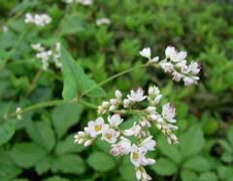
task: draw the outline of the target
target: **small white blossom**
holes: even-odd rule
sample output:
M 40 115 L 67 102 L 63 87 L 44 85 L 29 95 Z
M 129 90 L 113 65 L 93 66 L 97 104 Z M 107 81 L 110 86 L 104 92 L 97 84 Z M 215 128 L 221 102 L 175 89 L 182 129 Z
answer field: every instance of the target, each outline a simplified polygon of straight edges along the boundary
M 123 137 L 119 138 L 122 140 L 120 141 L 116 144 L 112 145 L 113 148 L 110 150 L 110 154 L 114 156 L 123 155 L 128 154 L 130 152 L 131 146 L 131 141 Z
M 114 114 L 113 116 L 109 116 L 108 119 L 108 121 L 112 127 L 118 127 L 123 121 L 123 119 L 121 119 L 120 114 Z
M 102 135 L 101 139 L 106 141 L 110 143 L 114 143 L 118 140 L 117 139 L 120 135 L 121 134 L 117 131 L 111 128 L 108 127 L 110 126 L 105 126 L 102 131 Z
M 130 101 L 135 102 L 140 102 L 146 99 L 146 96 L 144 96 L 144 90 L 142 88 L 138 88 L 136 91 L 132 90 L 131 89 L 130 95 L 127 95 L 127 97 Z
M 151 50 L 148 46 L 147 48 L 145 48 L 140 51 L 140 55 L 149 59 L 151 59 Z
M 104 125 L 104 121 L 102 117 L 97 118 L 95 121 L 90 121 L 88 124 L 87 131 L 90 135 L 90 136 L 94 138 L 95 137 L 98 135 L 102 134 L 102 132 L 104 128 L 105 124 Z
M 52 20 L 50 16 L 46 14 L 36 14 L 33 16 L 32 14 L 28 13 L 26 13 L 25 18 L 25 23 L 30 24 L 34 24 L 38 26 L 42 26 L 41 27 L 51 23 Z
M 163 118 L 167 120 L 167 121 L 171 123 L 175 123 L 176 121 L 174 118 L 176 113 L 175 112 L 175 107 L 169 103 L 168 103 L 164 105 L 162 109 L 162 114 Z
M 148 151 L 154 151 L 155 150 L 156 142 L 154 141 L 152 136 L 150 136 L 148 137 L 141 142 L 140 145 L 140 146 L 144 148 Z
M 105 25 L 109 25 L 111 23 L 110 19 L 106 18 L 101 18 L 96 20 L 96 25 L 98 26 Z

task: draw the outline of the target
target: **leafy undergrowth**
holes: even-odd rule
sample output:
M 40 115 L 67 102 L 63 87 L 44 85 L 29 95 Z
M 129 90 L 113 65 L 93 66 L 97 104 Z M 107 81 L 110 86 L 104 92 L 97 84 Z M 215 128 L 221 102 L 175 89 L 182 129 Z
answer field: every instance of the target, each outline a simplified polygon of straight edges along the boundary
M 11 117 L 6 120 L 2 118 L 6 113 L 15 112 L 17 107 L 27 107 L 37 103 L 65 98 L 65 101 L 70 100 L 77 94 L 81 96 L 84 92 L 110 76 L 126 69 L 145 63 L 138 53 L 144 47 L 151 47 L 154 53 L 162 57 L 166 45 L 173 45 L 180 49 L 187 50 L 192 58 L 201 62 L 201 77 L 198 85 L 185 88 L 178 83 L 174 82 L 160 70 L 149 69 L 140 69 L 119 77 L 108 84 L 103 84 L 103 89 L 97 87 L 86 95 L 85 100 L 97 105 L 101 103 L 101 95 L 109 99 L 117 89 L 127 92 L 133 87 L 141 87 L 146 88 L 153 84 L 163 86 L 161 90 L 166 99 L 174 103 L 177 109 L 177 117 L 179 129 L 178 134 L 180 144 L 176 146 L 168 145 L 163 136 L 158 133 L 156 129 L 152 129 L 153 134 L 157 136 L 157 149 L 149 156 L 157 160 L 156 164 L 148 168 L 149 174 L 156 180 L 163 181 L 167 180 L 198 181 L 233 181 L 233 52 L 233 3 L 227 1 L 169 0 L 164 1 L 158 0 L 136 1 L 130 0 L 116 1 L 96 0 L 89 7 L 78 4 L 68 5 L 62 1 L 50 0 L 36 1 L 0 0 L 0 117 L 0 180 L 6 181 L 10 180 L 25 181 L 29 180 L 58 181 L 124 181 L 131 181 L 136 180 L 134 170 L 128 157 L 116 158 L 109 155 L 109 145 L 97 140 L 92 147 L 83 147 L 74 143 L 74 134 L 85 126 L 88 121 L 95 118 L 95 110 L 86 108 L 84 104 L 68 103 L 32 110 L 24 113 L 21 120 Z M 66 61 L 64 69 L 74 68 L 71 73 L 63 76 L 61 70 L 51 61 L 46 71 L 42 69 L 42 63 L 36 56 L 36 51 L 31 48 L 31 44 L 41 43 L 45 47 L 52 48 L 56 42 L 60 42 L 78 63 L 70 66 Z M 45 26 L 39 27 L 24 23 L 25 13 L 46 13 L 52 18 L 52 22 Z M 106 16 L 112 23 L 103 25 L 97 25 L 96 20 Z M 63 80 L 67 83 L 63 90 Z

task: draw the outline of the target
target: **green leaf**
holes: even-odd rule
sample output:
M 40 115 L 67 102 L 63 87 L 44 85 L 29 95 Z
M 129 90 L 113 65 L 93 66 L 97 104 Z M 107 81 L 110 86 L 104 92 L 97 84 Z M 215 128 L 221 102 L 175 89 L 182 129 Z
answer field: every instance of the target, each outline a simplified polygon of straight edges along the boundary
M 155 163 L 151 168 L 158 174 L 164 176 L 169 176 L 174 174 L 175 172 L 176 174 L 177 169 L 176 165 L 170 160 L 165 158 L 160 158 L 156 161 L 156 165 Z
M 68 103 L 70 104 L 65 104 L 57 106 L 56 107 L 52 112 L 52 118 L 55 129 L 58 136 L 60 138 L 65 135 L 69 128 L 78 123 L 80 119 L 80 116 L 83 110 L 83 107 L 80 105 L 76 103 Z
M 22 171 L 21 169 L 13 165 L 5 164 L 0 164 L 0 180 L 5 181 L 10 181 L 14 178 L 18 176 Z
M 82 145 L 76 144 L 74 142 L 74 136 L 73 134 L 69 136 L 64 140 L 59 142 L 56 148 L 55 152 L 58 156 L 63 154 L 70 153 L 78 153 L 84 150 L 84 149 L 87 148 Z
M 202 174 L 201 174 L 199 178 L 200 181 L 218 181 L 218 179 L 217 175 L 213 172 L 206 172 Z
M 225 140 L 221 139 L 220 139 L 216 141 L 218 142 L 216 143 L 219 143 L 224 150 L 231 153 L 232 152 L 232 148 L 230 144 Z
M 31 139 L 36 143 L 43 147 L 49 151 L 51 151 L 53 148 L 56 142 L 55 137 L 53 130 L 48 123 L 47 123 L 43 121 L 35 122 L 31 121 L 29 122 L 28 122 L 26 126 L 26 130 Z
M 71 34 L 75 34 L 84 32 L 86 30 L 85 27 L 84 21 L 82 20 L 80 16 L 72 14 L 64 21 L 64 23 L 62 27 L 62 34 L 64 35 Z
M 47 153 L 48 152 L 38 145 L 34 143 L 19 143 L 15 144 L 10 152 L 10 156 L 16 165 L 23 168 L 29 168 L 33 166 L 43 158 L 44 158 Z
M 195 126 L 193 127 L 192 127 L 184 134 L 180 137 L 180 145 L 183 158 L 187 158 L 188 157 L 196 154 L 200 152 L 202 149 L 204 145 L 205 140 L 204 139 L 202 130 L 198 127 L 200 126 Z
M 223 180 L 230 178 L 233 178 L 233 167 L 231 166 L 220 166 L 220 168 L 219 166 L 217 170 L 219 178 Z
M 9 141 L 13 136 L 15 132 L 15 130 L 16 120 L 12 119 L 9 119 L 5 121 L 1 124 L 0 125 L 0 145 L 1 145 Z
M 71 100 L 81 94 L 88 90 L 92 89 L 88 94 L 87 92 L 86 96 L 93 97 L 101 97 L 105 96 L 105 93 L 102 88 L 97 85 L 93 80 L 88 77 L 80 66 L 76 63 L 68 52 L 62 47 L 61 50 L 62 69 L 63 76 L 64 80 L 64 85 L 62 95 L 65 100 Z
M 88 157 L 87 162 L 94 170 L 99 171 L 107 171 L 112 170 L 115 166 L 115 162 L 113 158 L 108 154 L 101 152 L 94 152 Z
M 69 181 L 69 179 L 63 178 L 59 176 L 52 176 L 54 177 L 49 177 L 49 178 L 42 180 L 45 181 Z
M 125 164 L 121 166 L 119 171 L 121 176 L 127 181 L 137 181 L 135 173 L 135 169 L 132 164 Z
M 196 173 L 191 171 L 188 171 L 184 169 L 184 170 L 181 171 L 181 180 L 184 181 L 198 181 L 198 177 Z
M 84 173 L 85 169 L 86 171 L 86 166 L 83 160 L 80 156 L 72 154 L 65 154 L 67 155 L 62 155 L 60 156 L 56 159 L 54 161 L 51 168 L 53 172 L 60 172 L 64 173 L 79 174 L 77 175 Z
M 41 175 L 47 172 L 48 172 L 48 171 L 51 167 L 52 163 L 54 159 L 52 156 L 49 155 L 47 156 L 41 160 L 37 163 L 35 168 L 37 173 L 37 174 Z
M 182 158 L 180 150 L 178 149 L 178 145 L 172 145 L 168 144 L 168 143 L 165 137 L 164 136 L 160 136 L 158 140 L 158 148 L 161 149 L 162 154 L 166 155 L 168 157 L 176 163 L 178 164 L 180 163 Z
M 232 148 L 233 150 L 233 127 L 232 125 L 228 131 L 227 137 L 230 143 L 231 143 Z
M 225 153 L 224 151 L 222 155 L 221 156 L 221 160 L 224 162 L 229 163 L 233 162 L 233 154 L 225 151 Z
M 185 162 L 183 166 L 184 168 L 199 172 L 203 172 L 208 170 L 210 169 L 210 165 L 207 159 L 201 156 L 195 156 L 190 158 L 186 161 Z

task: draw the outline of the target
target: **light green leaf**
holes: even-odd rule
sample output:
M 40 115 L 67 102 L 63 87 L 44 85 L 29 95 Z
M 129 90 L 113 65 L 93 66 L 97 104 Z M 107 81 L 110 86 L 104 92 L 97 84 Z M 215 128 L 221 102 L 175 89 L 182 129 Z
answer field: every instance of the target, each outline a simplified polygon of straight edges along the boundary
M 190 158 L 186 161 L 185 162 L 183 166 L 184 168 L 199 172 L 203 172 L 208 170 L 210 169 L 210 165 L 207 159 L 201 156 L 195 156 Z
M 84 22 L 81 18 L 80 16 L 73 14 L 71 14 L 65 21 L 62 27 L 62 34 L 65 35 L 70 34 L 74 34 L 81 33 L 85 31 L 85 26 Z
M 196 173 L 191 171 L 188 171 L 184 169 L 184 170 L 181 171 L 181 180 L 184 181 L 198 181 L 198 177 Z
M 38 145 L 34 143 L 19 143 L 15 144 L 10 152 L 10 156 L 16 165 L 23 168 L 29 168 L 33 166 L 43 158 L 44 158 L 47 153 L 48 152 Z
M 206 172 L 202 174 L 201 174 L 199 178 L 200 181 L 218 181 L 218 179 L 217 175 L 213 172 Z
M 172 160 L 176 163 L 180 163 L 182 158 L 180 150 L 178 149 L 178 145 L 172 145 L 168 144 L 168 143 L 165 137 L 164 136 L 160 136 L 158 140 L 158 148 L 161 149 L 162 153 L 163 154 L 170 158 Z
M 125 164 L 121 166 L 119 171 L 121 176 L 127 181 L 137 181 L 135 173 L 135 169 L 132 164 Z
M 160 158 L 156 161 L 156 165 L 155 163 L 151 168 L 158 174 L 164 176 L 168 176 L 172 175 L 177 171 L 177 167 L 176 166 L 171 160 L 164 158 Z
M 101 152 L 94 152 L 88 157 L 87 162 L 94 170 L 99 171 L 107 171 L 112 170 L 115 166 L 115 162 L 114 160 L 109 154 Z
M 56 148 L 55 152 L 58 156 L 63 154 L 70 153 L 78 153 L 84 150 L 84 149 L 87 148 L 82 145 L 76 144 L 74 142 L 74 136 L 73 134 L 69 136 L 64 140 L 59 142 Z
M 12 179 L 18 176 L 22 171 L 21 169 L 13 165 L 5 164 L 0 164 L 0 180 L 5 181 L 12 181 Z
M 65 154 L 67 155 L 62 155 L 60 156 L 56 159 L 54 161 L 51 168 L 53 172 L 60 172 L 65 173 L 78 174 L 78 175 L 83 173 L 86 169 L 86 166 L 83 160 L 80 156 L 72 154 Z
M 217 170 L 219 178 L 223 180 L 230 178 L 233 178 L 233 167 L 231 166 L 220 166 L 220 168 L 219 166 Z
M 9 119 L 5 121 L 1 124 L 0 125 L 0 145 L 1 145 L 9 141 L 13 136 L 15 132 L 15 130 L 16 120 L 12 119 Z
M 205 140 L 204 139 L 202 130 L 198 127 L 200 126 L 196 126 L 192 127 L 185 133 L 180 137 L 180 144 L 182 155 L 185 159 L 186 158 L 190 156 L 194 155 L 200 152 L 202 149 L 204 145 Z
M 62 95 L 65 100 L 71 100 L 79 95 L 80 95 L 86 91 L 92 89 L 88 94 L 87 92 L 86 96 L 93 97 L 101 97 L 105 96 L 105 93 L 102 88 L 97 85 L 93 80 L 88 77 L 80 66 L 76 63 L 68 52 L 62 47 L 61 50 L 62 69 L 64 81 L 64 85 Z
M 48 123 L 47 123 L 43 121 L 35 122 L 31 121 L 29 122 L 28 122 L 26 126 L 26 130 L 31 139 L 36 143 L 43 147 L 49 151 L 51 151 L 53 148 L 56 142 L 55 137 L 53 130 Z
M 80 105 L 76 103 L 68 103 L 70 104 L 65 104 L 57 106 L 56 107 L 52 112 L 52 118 L 55 129 L 58 136 L 60 138 L 67 132 L 69 128 L 78 123 L 80 119 L 80 116 L 83 110 L 83 107 Z

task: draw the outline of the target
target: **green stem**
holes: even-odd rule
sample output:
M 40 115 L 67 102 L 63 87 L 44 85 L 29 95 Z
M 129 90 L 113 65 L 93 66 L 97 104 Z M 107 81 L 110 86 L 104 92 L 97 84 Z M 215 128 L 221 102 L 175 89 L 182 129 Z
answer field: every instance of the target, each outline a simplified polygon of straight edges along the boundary
M 146 64 L 144 64 L 131 68 L 116 74 L 112 76 L 107 79 L 106 79 L 103 81 L 94 86 L 83 93 L 80 97 L 82 97 L 86 95 L 92 91 L 96 88 L 105 84 L 110 81 L 111 81 L 116 78 L 123 75 L 128 73 L 134 70 L 148 66 L 147 62 Z
M 86 95 L 96 88 L 107 83 L 120 76 L 128 73 L 137 69 L 142 68 L 148 66 L 148 64 L 143 64 L 126 70 L 116 74 L 101 82 L 91 88 L 83 93 L 80 98 Z M 49 107 L 66 103 L 72 102 L 74 101 L 68 101 L 61 99 L 60 100 L 56 100 L 45 102 L 40 103 L 27 107 L 24 109 L 22 109 L 22 113 L 28 112 L 37 109 L 47 107 Z M 78 99 L 78 102 L 81 104 L 90 108 L 96 109 L 98 107 L 95 105 L 85 101 L 82 99 Z M 4 117 L 7 118 L 11 117 L 15 117 L 17 115 L 14 111 L 14 113 L 10 113 L 5 115 Z
M 23 39 L 24 37 L 27 33 L 30 28 L 31 27 L 27 27 L 21 34 L 16 42 L 13 46 L 12 48 L 7 55 L 4 61 L 3 60 L 3 65 L 0 66 L 0 70 L 4 69 L 11 56 L 13 55 L 16 49 Z

